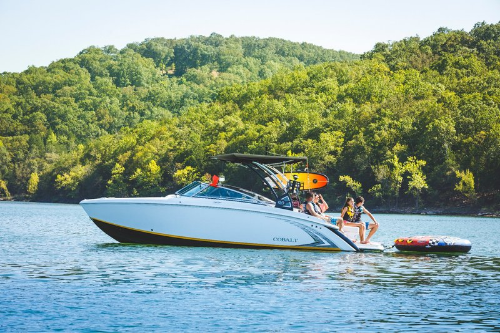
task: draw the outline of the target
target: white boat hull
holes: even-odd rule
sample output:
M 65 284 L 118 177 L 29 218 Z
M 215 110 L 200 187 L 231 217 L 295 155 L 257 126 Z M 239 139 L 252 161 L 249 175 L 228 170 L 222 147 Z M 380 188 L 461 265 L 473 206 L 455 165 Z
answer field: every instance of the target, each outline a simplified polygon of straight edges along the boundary
M 107 198 L 84 200 L 80 203 L 91 219 L 106 233 L 119 242 L 134 243 L 178 245 L 259 248 L 281 248 L 307 250 L 340 251 L 359 251 L 359 247 L 338 231 L 337 227 L 314 217 L 305 214 L 264 205 L 231 201 L 170 195 L 166 197 L 156 198 Z

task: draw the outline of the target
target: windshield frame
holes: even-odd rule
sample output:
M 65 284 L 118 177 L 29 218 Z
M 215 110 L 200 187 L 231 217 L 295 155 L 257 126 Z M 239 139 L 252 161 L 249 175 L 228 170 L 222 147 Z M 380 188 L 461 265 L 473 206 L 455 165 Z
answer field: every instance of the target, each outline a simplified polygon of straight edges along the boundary
M 264 196 L 246 189 L 241 188 L 234 186 L 228 185 L 224 185 L 212 186 L 207 183 L 204 183 L 199 181 L 195 181 L 175 192 L 175 194 L 183 197 L 187 197 L 207 199 L 215 199 L 229 201 L 233 201 L 242 202 L 265 205 L 270 205 L 274 204 L 274 201 Z M 218 189 L 224 189 L 233 193 L 241 194 L 241 197 L 224 196 L 210 195 L 203 195 L 202 191 L 203 193 L 212 187 Z

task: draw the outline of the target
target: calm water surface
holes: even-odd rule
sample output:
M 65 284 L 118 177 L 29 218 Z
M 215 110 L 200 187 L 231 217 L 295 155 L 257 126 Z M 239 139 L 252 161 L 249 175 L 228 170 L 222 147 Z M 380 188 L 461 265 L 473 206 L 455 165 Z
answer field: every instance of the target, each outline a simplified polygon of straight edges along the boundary
M 99 230 L 88 218 L 79 205 L 67 205 L 0 202 L 0 331 L 13 332 L 63 331 L 92 332 L 158 331 L 165 332 L 253 332 L 410 331 L 461 332 L 476 331 L 500 331 L 500 248 L 498 241 L 500 219 L 443 216 L 377 215 L 382 228 L 374 239 L 389 245 L 398 237 L 420 234 L 440 234 L 468 238 L 473 244 L 471 252 L 465 255 L 409 255 L 390 250 L 382 254 L 304 252 L 284 250 L 253 250 L 131 245 L 118 244 Z

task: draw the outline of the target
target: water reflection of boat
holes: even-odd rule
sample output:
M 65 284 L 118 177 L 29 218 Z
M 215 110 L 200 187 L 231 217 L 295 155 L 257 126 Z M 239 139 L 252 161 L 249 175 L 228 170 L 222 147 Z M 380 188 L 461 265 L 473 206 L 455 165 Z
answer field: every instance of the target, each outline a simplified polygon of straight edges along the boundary
M 269 156 L 263 155 L 227 154 L 214 157 L 221 161 L 239 164 L 256 173 L 272 194 L 273 200 L 245 189 L 217 183 L 208 184 L 196 181 L 179 190 L 175 194 L 164 197 L 136 198 L 105 198 L 84 200 L 80 203 L 93 222 L 107 234 L 119 242 L 132 243 L 252 248 L 270 248 L 331 251 L 360 251 L 359 247 L 338 230 L 336 226 L 315 217 L 298 212 L 293 207 L 292 196 L 301 186 L 295 181 L 281 182 L 282 173 L 274 166 L 305 161 L 306 157 Z

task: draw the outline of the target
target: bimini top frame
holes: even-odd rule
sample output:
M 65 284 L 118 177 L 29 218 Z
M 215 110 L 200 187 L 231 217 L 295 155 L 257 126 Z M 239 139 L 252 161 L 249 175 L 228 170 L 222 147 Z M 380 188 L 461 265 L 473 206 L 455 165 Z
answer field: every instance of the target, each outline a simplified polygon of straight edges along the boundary
M 231 154 L 227 154 L 214 156 L 213 158 L 218 160 L 235 163 L 240 163 L 245 164 L 255 162 L 262 164 L 290 164 L 307 161 L 307 157 L 301 157 L 281 156 L 263 155 L 245 154 L 233 153 Z

